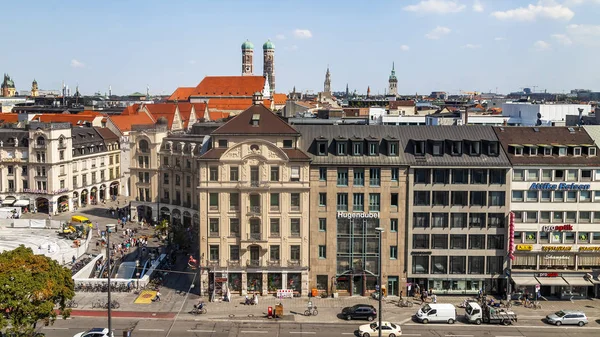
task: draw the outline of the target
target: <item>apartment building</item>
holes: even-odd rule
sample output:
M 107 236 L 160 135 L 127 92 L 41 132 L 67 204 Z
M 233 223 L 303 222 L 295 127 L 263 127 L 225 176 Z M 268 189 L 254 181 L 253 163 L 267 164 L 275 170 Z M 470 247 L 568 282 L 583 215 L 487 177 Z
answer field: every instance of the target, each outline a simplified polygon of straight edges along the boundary
M 402 129 L 400 145 L 404 152 L 405 161 L 409 166 L 407 184 L 408 188 L 406 221 L 408 292 L 417 284 L 422 289 L 429 289 L 438 294 L 475 294 L 481 289 L 491 293 L 502 293 L 506 287 L 507 247 L 507 236 L 510 188 L 507 179 L 510 165 L 491 126 L 418 126 Z
M 233 292 L 242 294 L 253 293 L 263 294 L 274 293 L 279 289 L 293 290 L 296 295 L 308 295 L 309 217 L 310 212 L 309 191 L 309 158 L 299 147 L 300 134 L 262 104 L 259 95 L 255 95 L 253 105 L 211 133 L 211 148 L 201 155 L 199 172 L 200 242 L 200 263 L 207 272 L 202 274 L 202 283 L 207 285 L 213 295 L 222 294 L 226 287 Z
M 0 128 L 0 161 L 2 165 L 0 172 L 0 192 L 3 206 L 12 206 L 26 208 L 31 211 L 53 214 L 77 209 L 119 194 L 121 185 L 120 162 L 120 148 L 119 137 L 107 128 L 85 127 L 72 127 L 70 123 L 49 123 L 31 122 L 22 128 Z
M 597 286 L 600 282 L 593 271 L 600 265 L 600 227 L 600 159 L 596 142 L 583 128 L 555 127 L 496 127 L 495 131 L 513 167 L 511 178 L 511 209 L 514 216 L 514 247 L 509 247 L 514 256 L 511 267 L 511 277 L 516 292 L 536 293 L 538 289 L 541 296 L 567 299 L 597 296 Z
M 295 127 L 302 135 L 301 148 L 311 156 L 310 178 L 310 288 L 316 288 L 320 291 L 342 295 L 367 295 L 375 291 L 378 283 L 377 276 L 382 272 L 383 288 L 390 295 L 399 295 L 406 282 L 404 263 L 405 255 L 404 237 L 407 169 L 399 141 L 402 129 L 394 126 L 361 126 L 306 125 Z M 380 246 L 379 228 L 383 229 Z M 382 263 L 380 272 L 379 265 L 380 254 Z

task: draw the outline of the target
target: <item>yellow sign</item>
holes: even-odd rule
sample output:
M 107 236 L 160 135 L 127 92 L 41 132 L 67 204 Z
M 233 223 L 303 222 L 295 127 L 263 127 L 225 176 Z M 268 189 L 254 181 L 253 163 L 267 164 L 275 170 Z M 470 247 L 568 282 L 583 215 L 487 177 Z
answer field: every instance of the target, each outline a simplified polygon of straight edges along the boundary
M 572 247 L 570 246 L 543 246 L 542 249 L 542 251 L 571 251 Z
M 579 247 L 579 251 L 591 251 L 595 252 L 596 251 L 600 251 L 600 246 L 594 246 L 590 247 L 582 246 L 583 247 Z
M 516 250 L 521 251 L 529 251 L 533 250 L 533 245 L 527 244 L 520 244 L 516 245 Z
M 156 291 L 148 290 L 143 290 L 138 296 L 134 302 L 136 304 L 148 304 L 152 303 L 152 299 L 156 297 Z

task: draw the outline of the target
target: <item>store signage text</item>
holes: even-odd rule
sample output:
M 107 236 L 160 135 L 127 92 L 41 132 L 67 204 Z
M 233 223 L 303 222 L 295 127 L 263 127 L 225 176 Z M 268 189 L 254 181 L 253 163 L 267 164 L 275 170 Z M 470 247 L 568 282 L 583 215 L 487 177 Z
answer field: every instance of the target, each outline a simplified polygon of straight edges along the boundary
M 533 245 L 527 244 L 520 244 L 516 245 L 516 250 L 521 251 L 529 251 L 533 250 Z
M 561 277 L 561 274 L 559 273 L 552 272 L 550 273 L 539 273 L 538 272 L 537 277 Z
M 572 247 L 570 246 L 543 246 L 542 249 L 542 251 L 571 251 Z
M 557 225 L 559 226 L 553 225 L 548 225 L 542 226 L 542 231 L 547 232 L 556 232 L 569 231 L 573 231 L 573 226 L 570 224 L 566 224 L 568 225 Z
M 379 219 L 379 213 L 353 213 L 341 212 L 337 212 L 337 218 L 350 218 L 348 219 L 355 218 L 368 218 Z
M 589 190 L 591 186 L 590 184 L 561 183 L 557 184 L 547 183 L 532 183 L 529 189 L 532 190 Z
M 568 260 L 569 258 L 569 256 L 562 256 L 546 255 L 546 256 L 542 257 L 547 260 Z
M 600 246 L 594 246 L 590 247 L 582 246 L 583 247 L 579 247 L 579 251 L 594 251 L 592 252 L 600 251 Z

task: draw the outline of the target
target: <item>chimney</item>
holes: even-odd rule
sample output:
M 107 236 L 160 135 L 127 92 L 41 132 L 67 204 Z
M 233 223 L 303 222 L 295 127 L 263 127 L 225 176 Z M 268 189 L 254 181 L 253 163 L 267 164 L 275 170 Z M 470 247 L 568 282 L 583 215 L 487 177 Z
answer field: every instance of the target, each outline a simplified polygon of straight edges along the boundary
M 585 109 L 581 108 L 578 108 L 579 114 L 578 126 L 581 127 L 583 123 L 582 117 L 583 111 Z
M 253 95 L 253 105 L 259 105 L 263 103 L 263 97 L 262 93 L 258 92 L 255 92 Z

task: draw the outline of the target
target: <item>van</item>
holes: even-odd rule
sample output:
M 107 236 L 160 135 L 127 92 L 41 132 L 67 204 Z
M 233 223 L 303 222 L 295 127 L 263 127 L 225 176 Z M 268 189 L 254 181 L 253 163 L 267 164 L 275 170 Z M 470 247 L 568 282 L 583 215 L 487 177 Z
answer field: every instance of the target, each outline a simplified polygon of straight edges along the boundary
M 87 218 L 83 216 L 77 215 L 74 216 L 73 215 L 70 222 L 74 224 L 79 223 L 83 225 L 87 225 L 91 227 L 92 227 L 92 222 Z
M 453 324 L 456 320 L 456 309 L 453 304 L 445 303 L 430 303 L 432 304 L 427 304 L 422 307 L 417 311 L 416 316 L 417 320 L 421 323 L 426 324 L 430 322 L 446 322 L 449 324 Z

